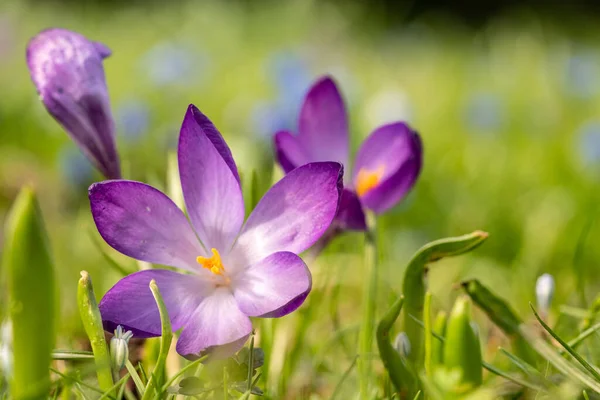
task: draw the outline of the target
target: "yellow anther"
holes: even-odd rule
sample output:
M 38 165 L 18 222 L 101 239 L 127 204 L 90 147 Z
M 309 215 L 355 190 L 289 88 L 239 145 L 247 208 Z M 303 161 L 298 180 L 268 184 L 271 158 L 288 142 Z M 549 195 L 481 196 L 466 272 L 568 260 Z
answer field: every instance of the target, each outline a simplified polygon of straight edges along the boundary
M 384 172 L 384 165 L 380 165 L 376 170 L 370 170 L 365 168 L 361 168 L 358 173 L 356 181 L 356 191 L 359 197 L 362 196 L 370 191 L 378 185 Z
M 225 270 L 223 265 L 221 259 L 219 252 L 214 248 L 211 249 L 212 255 L 210 258 L 199 256 L 197 257 L 197 261 L 202 267 L 207 269 L 211 272 L 216 275 L 223 275 Z

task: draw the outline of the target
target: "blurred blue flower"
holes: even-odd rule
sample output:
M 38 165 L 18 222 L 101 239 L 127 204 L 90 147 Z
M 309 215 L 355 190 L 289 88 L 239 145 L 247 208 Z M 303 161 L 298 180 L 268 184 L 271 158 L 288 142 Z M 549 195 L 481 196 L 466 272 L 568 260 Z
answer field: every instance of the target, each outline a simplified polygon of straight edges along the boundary
M 136 141 L 143 135 L 148 132 L 150 119 L 150 107 L 142 101 L 138 100 L 129 100 L 122 103 L 117 107 L 116 114 L 116 119 L 118 130 L 127 140 Z
M 579 142 L 579 152 L 585 164 L 596 164 L 600 162 L 600 121 L 596 120 L 592 120 L 584 123 L 578 130 L 579 134 L 575 137 Z
M 590 98 L 599 92 L 600 84 L 599 76 L 600 72 L 598 64 L 600 60 L 595 52 L 590 49 L 580 49 L 574 51 L 566 60 L 565 72 L 566 90 L 572 95 L 581 98 Z
M 290 51 L 279 51 L 272 54 L 268 61 L 269 65 L 268 69 L 278 91 L 279 96 L 286 98 L 290 101 L 295 101 L 299 106 L 303 98 L 312 82 L 311 74 L 307 64 L 298 54 Z
M 505 113 L 503 100 L 497 94 L 490 92 L 476 92 L 471 94 L 467 100 L 465 115 L 466 125 L 473 130 L 490 132 L 500 129 L 503 124 Z
M 298 54 L 291 51 L 279 51 L 273 53 L 268 60 L 267 72 L 272 79 L 276 90 L 276 97 L 274 102 L 277 106 L 275 111 L 278 115 L 277 119 L 285 120 L 285 127 L 292 128 L 297 126 L 297 113 L 308 90 L 312 83 L 311 73 L 305 60 L 301 58 Z
M 94 170 L 92 165 L 84 155 L 71 146 L 66 146 L 59 154 L 59 164 L 61 172 L 67 182 L 74 187 L 79 187 L 81 186 L 86 187 L 94 180 Z
M 208 64 L 208 55 L 195 51 L 184 45 L 167 42 L 162 42 L 157 44 L 146 53 L 142 58 L 142 68 L 147 72 L 150 79 L 156 86 L 164 86 L 176 84 L 188 84 L 192 81 L 196 81 L 199 77 L 199 72 L 206 72 Z
M 294 130 L 295 128 L 294 121 L 289 118 L 286 118 L 286 113 L 281 110 L 276 104 L 263 101 L 255 103 L 250 114 L 251 119 L 250 124 L 254 134 L 260 138 L 270 140 L 276 132 L 283 130 Z

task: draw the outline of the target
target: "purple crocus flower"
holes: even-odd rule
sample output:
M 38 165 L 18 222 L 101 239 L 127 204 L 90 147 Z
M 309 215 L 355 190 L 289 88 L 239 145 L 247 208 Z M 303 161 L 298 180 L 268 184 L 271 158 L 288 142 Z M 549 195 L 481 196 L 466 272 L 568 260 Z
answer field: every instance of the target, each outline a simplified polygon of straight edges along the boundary
M 98 230 L 107 243 L 122 253 L 142 261 L 170 266 L 183 270 L 188 274 L 158 269 L 140 271 L 124 278 L 105 294 L 99 305 L 106 330 L 112 331 L 119 325 L 133 332 L 136 337 L 160 336 L 161 328 L 158 310 L 148 287 L 150 280 L 155 279 L 163 296 L 174 331 L 183 328 L 177 344 L 177 352 L 187 358 L 193 358 L 216 346 L 227 354 L 237 351 L 246 340 L 252 329 L 249 317 L 280 317 L 293 311 L 301 305 L 311 289 L 311 274 L 298 254 L 314 244 L 330 225 L 336 213 L 342 185 L 343 166 L 334 162 L 310 163 L 288 174 L 268 191 L 244 223 L 244 207 L 238 171 L 227 144 L 210 120 L 191 104 L 179 132 L 178 158 L 181 182 L 190 224 L 181 210 L 163 193 L 143 183 L 124 180 L 105 181 L 91 186 L 89 192 L 92 213 Z
M 115 131 L 102 61 L 112 53 L 104 44 L 91 41 L 80 34 L 63 29 L 49 29 L 41 32 L 30 41 L 27 47 L 27 62 L 31 76 L 43 103 L 50 114 L 60 123 L 86 156 L 106 178 L 120 178 L 120 165 L 115 143 Z
M 351 183 L 343 192 L 335 225 L 336 229 L 349 230 L 365 230 L 366 226 L 363 206 L 377 213 L 382 213 L 397 204 L 413 186 L 420 172 L 422 163 L 422 146 L 420 136 L 402 121 L 380 126 L 364 141 L 356 156 Z M 348 118 L 342 97 L 334 81 L 328 76 L 316 82 L 307 94 L 300 112 L 298 134 L 294 135 L 287 131 L 278 132 L 274 138 L 277 158 L 286 174 L 305 163 L 320 161 L 337 161 L 347 166 L 349 154 L 349 137 Z

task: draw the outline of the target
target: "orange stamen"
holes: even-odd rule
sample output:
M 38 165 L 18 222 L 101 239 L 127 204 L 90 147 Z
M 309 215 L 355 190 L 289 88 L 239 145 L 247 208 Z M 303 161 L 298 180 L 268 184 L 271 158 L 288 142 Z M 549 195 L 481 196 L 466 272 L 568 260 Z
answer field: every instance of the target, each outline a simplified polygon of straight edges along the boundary
M 365 168 L 361 168 L 358 173 L 356 181 L 356 191 L 359 197 L 363 196 L 377 186 L 380 182 L 382 176 L 384 172 L 384 165 L 380 165 L 376 170 L 370 170 Z
M 215 248 L 211 248 L 212 256 L 207 258 L 207 257 L 198 256 L 196 261 L 204 268 L 208 269 L 211 272 L 216 275 L 223 275 L 225 269 L 222 263 L 220 254 Z

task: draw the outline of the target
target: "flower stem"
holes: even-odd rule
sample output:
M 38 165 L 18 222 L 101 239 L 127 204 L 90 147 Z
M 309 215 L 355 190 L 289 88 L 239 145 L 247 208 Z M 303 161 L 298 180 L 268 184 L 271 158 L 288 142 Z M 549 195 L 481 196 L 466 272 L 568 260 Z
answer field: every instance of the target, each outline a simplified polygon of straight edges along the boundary
M 371 362 L 370 358 L 374 333 L 378 277 L 377 247 L 376 240 L 376 219 L 374 214 L 367 212 L 367 223 L 369 228 L 365 235 L 365 267 L 367 271 L 368 277 L 365 282 L 362 311 L 362 322 L 359 334 L 358 364 L 360 391 L 360 398 L 369 398 L 369 381 L 371 373 Z

